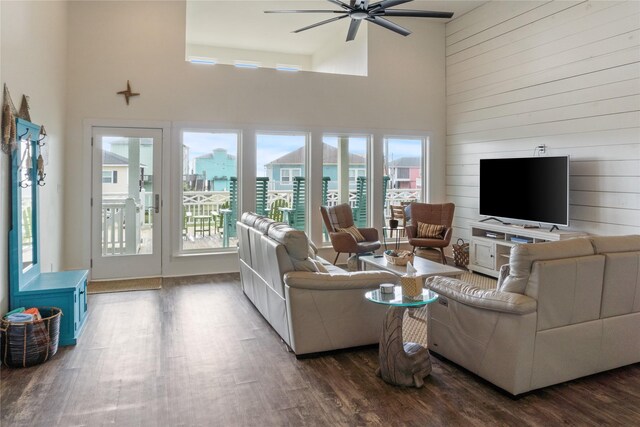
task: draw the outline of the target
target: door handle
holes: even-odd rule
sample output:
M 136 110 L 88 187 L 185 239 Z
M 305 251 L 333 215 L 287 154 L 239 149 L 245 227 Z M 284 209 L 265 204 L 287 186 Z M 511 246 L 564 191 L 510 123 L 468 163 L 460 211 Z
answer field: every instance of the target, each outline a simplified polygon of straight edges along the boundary
M 159 213 L 160 211 L 160 196 L 159 194 L 155 194 L 154 199 L 154 207 L 155 213 Z

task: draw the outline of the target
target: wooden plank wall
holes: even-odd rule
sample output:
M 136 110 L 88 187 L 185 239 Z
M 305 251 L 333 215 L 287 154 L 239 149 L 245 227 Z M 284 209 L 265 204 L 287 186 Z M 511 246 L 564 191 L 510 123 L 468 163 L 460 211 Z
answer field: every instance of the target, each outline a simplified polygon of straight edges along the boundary
M 454 239 L 470 237 L 470 221 L 478 220 L 479 158 L 533 156 L 536 145 L 545 144 L 548 148 L 547 155 L 571 155 L 570 228 L 596 234 L 617 234 L 640 233 L 640 1 L 633 0 L 624 2 L 598 1 L 490 1 L 448 23 L 446 30 L 447 123 L 446 198 L 456 204 Z

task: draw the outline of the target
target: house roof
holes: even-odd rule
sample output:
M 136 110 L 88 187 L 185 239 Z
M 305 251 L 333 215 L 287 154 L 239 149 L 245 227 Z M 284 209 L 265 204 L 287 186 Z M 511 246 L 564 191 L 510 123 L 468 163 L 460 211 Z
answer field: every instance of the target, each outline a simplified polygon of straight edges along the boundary
M 213 158 L 215 153 L 221 151 L 226 155 L 228 160 L 235 160 L 237 156 L 230 154 L 228 154 L 226 149 L 219 148 L 215 148 L 211 153 L 204 154 L 199 156 L 194 157 L 197 159 L 209 159 Z
M 110 151 L 103 150 L 102 155 L 102 161 L 103 165 L 128 165 L 128 160 L 126 157 L 122 156 Z
M 301 147 L 280 157 L 266 164 L 266 165 L 281 164 L 304 164 L 304 147 Z M 323 164 L 336 164 L 338 160 L 338 149 L 335 147 L 325 143 L 323 143 Z M 350 153 L 349 160 L 349 164 L 365 164 L 365 157 L 354 153 Z
M 402 157 L 393 161 L 389 162 L 389 167 L 419 167 L 420 165 L 420 157 Z

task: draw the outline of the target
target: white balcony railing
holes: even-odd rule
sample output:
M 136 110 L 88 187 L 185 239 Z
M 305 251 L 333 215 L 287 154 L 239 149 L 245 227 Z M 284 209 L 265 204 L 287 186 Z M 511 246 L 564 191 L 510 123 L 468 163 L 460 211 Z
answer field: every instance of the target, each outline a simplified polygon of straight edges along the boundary
M 102 248 L 103 254 L 115 255 L 119 254 L 134 253 L 139 249 L 141 227 L 148 227 L 152 225 L 153 217 L 153 194 L 147 194 L 143 191 L 140 195 L 140 203 L 135 203 L 134 199 L 128 198 L 126 194 L 105 194 L 102 203 Z M 230 198 L 228 191 L 184 191 L 183 196 L 183 207 L 187 225 L 192 225 L 193 217 L 202 216 L 209 216 L 227 206 Z M 418 200 L 420 193 L 420 189 L 389 189 L 386 194 L 385 207 L 385 219 L 390 216 L 389 205 L 398 205 Z M 268 190 L 267 204 L 268 208 L 277 200 L 284 200 L 288 207 L 292 206 L 293 192 L 289 190 Z M 338 194 L 336 190 L 329 190 L 327 194 L 327 205 L 332 206 L 338 204 Z M 349 195 L 349 202 L 352 207 L 356 207 L 356 191 L 351 191 Z M 136 225 L 127 229 L 126 224 Z

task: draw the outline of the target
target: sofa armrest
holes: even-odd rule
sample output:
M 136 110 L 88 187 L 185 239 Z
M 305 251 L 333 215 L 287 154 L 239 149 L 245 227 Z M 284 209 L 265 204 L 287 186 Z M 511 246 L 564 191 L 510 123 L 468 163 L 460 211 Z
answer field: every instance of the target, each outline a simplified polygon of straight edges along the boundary
M 521 294 L 484 289 L 470 285 L 460 280 L 441 276 L 435 276 L 427 279 L 425 286 L 439 295 L 456 301 L 462 304 L 473 307 L 512 314 L 527 314 L 536 311 L 537 307 L 537 301 L 530 297 Z
M 285 274 L 284 279 L 285 285 L 292 288 L 316 290 L 376 289 L 380 284 L 387 283 L 398 284 L 400 278 L 392 273 L 381 271 L 366 271 L 336 274 L 322 273 L 299 271 L 296 271 Z

